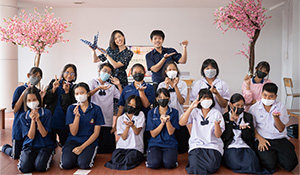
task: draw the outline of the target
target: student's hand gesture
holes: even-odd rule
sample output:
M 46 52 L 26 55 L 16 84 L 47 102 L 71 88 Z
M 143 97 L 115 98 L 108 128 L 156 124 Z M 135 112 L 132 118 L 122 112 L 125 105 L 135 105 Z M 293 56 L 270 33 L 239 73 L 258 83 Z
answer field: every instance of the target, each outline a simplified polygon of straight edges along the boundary
M 166 59 L 171 56 L 177 53 L 175 52 L 171 52 L 173 53 L 168 53 L 164 54 L 163 58 L 164 57 Z
M 79 155 L 80 155 L 83 150 L 83 147 L 79 146 L 77 147 L 75 147 L 72 151 L 74 154 Z
M 141 85 L 137 87 L 137 90 L 142 91 L 144 91 L 147 87 L 148 86 L 143 86 Z
M 249 125 L 249 123 L 241 123 L 243 124 L 239 124 L 241 125 L 239 126 L 242 131 L 242 129 L 251 128 Z
M 165 81 L 166 89 L 168 89 L 171 81 L 168 77 L 166 77 L 164 83 Z
M 237 121 L 237 120 L 239 117 L 240 116 L 236 114 L 237 110 L 237 109 L 236 107 L 235 112 L 231 107 L 231 112 L 230 121 Z
M 197 108 L 198 104 L 202 102 L 203 100 L 202 98 L 200 101 L 198 100 L 199 96 L 195 99 L 197 100 L 194 100 L 190 106 L 192 109 L 193 109 Z
M 63 82 L 63 88 L 65 92 L 65 94 L 68 94 L 70 89 L 70 84 L 69 83 Z
M 75 116 L 76 117 L 80 117 L 79 108 L 78 110 L 79 106 L 78 104 L 74 109 L 73 112 Z
M 105 49 L 101 48 L 102 49 L 97 48 L 102 54 L 107 55 L 107 53 Z
M 99 86 L 98 85 L 99 89 L 106 90 L 110 88 L 111 86 L 111 84 L 108 85 L 108 84 L 104 85 L 100 85 Z
M 221 122 L 221 120 L 219 119 L 214 121 L 215 126 L 218 125 L 219 126 Z
M 110 132 L 112 134 L 116 131 L 116 127 L 114 126 L 113 126 Z
M 179 82 L 179 78 L 177 76 L 173 81 L 173 87 L 177 86 L 178 82 Z
M 53 83 L 53 94 L 59 86 L 60 84 L 61 76 L 59 80 L 57 77 L 57 75 L 55 75 L 55 81 Z
M 268 145 L 271 146 L 271 145 L 266 139 L 262 138 L 260 139 L 259 140 L 258 150 L 260 151 L 264 151 L 269 149 L 268 146 Z
M 160 118 L 161 122 L 161 123 L 165 124 L 167 120 L 167 119 L 166 115 L 163 114 L 163 116 L 162 114 Z
M 111 83 L 112 83 L 117 86 L 120 85 L 120 82 L 118 78 L 114 77 L 110 77 Z
M 213 94 L 217 95 L 218 93 L 217 89 L 215 88 L 213 84 L 211 84 L 211 86 L 210 90 Z
M 130 128 L 133 124 L 133 122 L 131 121 L 124 121 L 125 124 L 127 128 Z
M 186 40 L 182 41 L 181 43 L 184 49 L 185 48 L 188 46 L 188 41 Z
M 250 87 L 251 77 L 248 75 L 246 75 L 244 79 L 244 81 L 245 81 L 247 86 Z
M 272 113 L 273 117 L 277 117 L 281 116 L 281 113 L 279 112 L 275 109 L 276 110 Z
M 46 90 L 48 86 L 43 87 L 45 86 L 43 84 L 40 92 L 41 99 L 43 99 L 44 98 L 46 94 Z

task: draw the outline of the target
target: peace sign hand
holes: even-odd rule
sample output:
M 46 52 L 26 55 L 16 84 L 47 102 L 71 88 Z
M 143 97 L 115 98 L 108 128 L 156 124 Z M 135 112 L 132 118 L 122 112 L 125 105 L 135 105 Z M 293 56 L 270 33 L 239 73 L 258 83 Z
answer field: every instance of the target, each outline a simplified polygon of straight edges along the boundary
M 238 119 L 239 115 L 236 114 L 237 110 L 237 108 L 235 108 L 235 112 L 231 107 L 231 112 L 230 121 L 236 121 Z
M 57 75 L 55 75 L 55 81 L 53 83 L 53 94 L 59 86 L 60 84 L 61 76 L 59 80 L 57 77 Z
M 46 94 L 46 90 L 48 86 L 45 86 L 45 89 L 44 86 L 43 84 L 40 92 L 40 95 L 42 99 L 44 98 Z

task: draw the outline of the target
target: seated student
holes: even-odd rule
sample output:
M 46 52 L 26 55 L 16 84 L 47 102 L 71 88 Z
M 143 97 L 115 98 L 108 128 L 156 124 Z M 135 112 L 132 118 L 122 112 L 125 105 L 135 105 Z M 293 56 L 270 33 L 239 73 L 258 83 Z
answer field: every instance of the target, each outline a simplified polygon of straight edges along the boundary
M 100 125 L 105 125 L 104 120 L 102 112 L 100 107 L 90 102 L 91 99 L 88 93 L 90 92 L 88 85 L 85 83 L 78 83 L 74 88 L 74 93 L 78 104 L 74 104 L 68 107 L 66 118 L 66 123 L 70 129 L 70 133 L 65 144 L 62 149 L 62 154 L 61 158 L 60 167 L 64 169 L 71 169 L 77 167 L 77 166 L 82 169 L 87 169 L 93 167 L 94 160 L 97 152 L 98 142 L 98 138 L 100 131 Z
M 218 78 L 219 72 L 219 68 L 216 61 L 213 59 L 207 59 L 203 62 L 201 70 L 201 74 L 203 78 L 194 82 L 190 96 L 190 100 L 192 101 L 196 100 L 197 95 L 200 89 L 207 88 L 212 92 L 215 103 L 215 108 L 220 112 L 223 114 L 224 110 L 224 109 L 227 105 L 229 99 L 230 97 L 228 84 L 227 86 L 226 82 L 225 82 Z
M 43 172 L 49 169 L 54 153 L 55 143 L 50 139 L 51 121 L 52 115 L 49 109 L 42 108 L 42 102 L 41 97 L 38 90 L 34 87 L 30 87 L 25 91 L 24 100 L 26 113 L 25 111 L 20 117 L 21 122 L 22 134 L 24 138 L 23 146 L 20 157 L 19 161 L 18 168 L 22 173 L 29 173 L 35 170 Z
M 52 79 L 48 86 L 46 94 L 45 99 L 46 108 L 52 112 L 53 119 L 52 117 L 52 127 L 51 136 L 52 140 L 56 143 L 57 134 L 59 137 L 59 146 L 63 146 L 65 143 L 69 134 L 69 127 L 65 124 L 66 118 L 66 112 L 68 107 L 72 104 L 76 102 L 73 91 L 74 85 L 75 80 L 76 82 L 77 74 L 77 67 L 73 64 L 68 64 L 64 66 L 64 67 L 59 80 L 55 74 L 55 79 Z
M 276 169 L 277 163 L 284 169 L 288 171 L 292 171 L 298 164 L 298 160 L 295 151 L 295 147 L 291 142 L 287 140 L 287 131 L 285 126 L 288 122 L 289 118 L 285 106 L 278 101 L 276 101 L 278 88 L 276 84 L 272 83 L 266 83 L 263 87 L 261 96 L 262 97 L 261 101 L 257 102 L 250 107 L 249 111 L 253 116 L 254 118 L 255 136 L 257 140 L 254 145 L 261 163 L 265 168 L 271 171 Z
M 245 99 L 245 111 L 248 111 L 251 106 L 252 105 L 261 100 L 261 95 L 262 89 L 264 84 L 272 82 L 271 81 L 271 80 L 264 78 L 269 74 L 270 70 L 270 66 L 269 63 L 265 61 L 262 61 L 258 63 L 255 69 L 255 74 L 252 79 L 248 74 L 244 79 L 244 81 L 242 87 L 242 92 L 243 96 Z
M 114 98 L 119 100 L 120 96 L 120 92 L 122 92 L 122 87 L 120 83 L 119 79 L 110 76 L 114 73 L 114 69 L 112 65 L 108 63 L 104 63 L 99 66 L 99 79 L 94 79 L 88 82 L 89 86 L 91 90 L 90 94 L 91 96 L 91 102 L 99 106 L 102 110 L 105 122 L 105 125 L 101 125 L 101 132 L 99 136 L 99 142 L 98 153 L 112 153 L 115 149 L 115 135 L 109 131 L 112 130 L 114 106 Z M 109 78 L 114 85 L 108 82 Z M 116 86 L 119 88 L 117 90 Z
M 158 107 L 152 109 L 148 112 L 146 130 L 150 132 L 151 136 L 148 141 L 147 160 L 146 165 L 148 168 L 157 169 L 163 166 L 168 169 L 177 167 L 178 143 L 175 137 L 175 129 L 179 129 L 178 118 L 178 111 L 175 109 L 168 106 L 170 99 L 170 95 L 169 91 L 165 88 L 160 88 L 156 93 L 156 100 L 158 104 Z
M 111 161 L 105 163 L 105 167 L 113 169 L 122 170 L 128 170 L 132 169 L 136 167 L 141 163 L 142 163 L 144 159 L 143 155 L 144 149 L 143 139 L 143 135 L 145 127 L 145 117 L 143 112 L 141 111 L 142 107 L 142 103 L 140 97 L 135 95 L 131 95 L 128 99 L 127 97 L 124 109 L 125 113 L 118 118 L 117 125 L 117 134 L 121 136 L 117 143 L 117 147 L 112 154 Z
M 146 59 L 148 70 L 152 72 L 152 78 L 154 89 L 156 92 L 159 83 L 165 80 L 163 79 L 162 74 L 162 69 L 166 63 L 170 61 L 174 61 L 177 63 L 185 64 L 187 60 L 187 50 L 188 42 L 189 41 L 185 40 L 180 44 L 183 46 L 183 54 L 177 53 L 177 51 L 173 48 L 166 48 L 162 46 L 165 38 L 163 31 L 159 30 L 153 30 L 150 35 L 150 38 L 154 48 L 153 50 L 146 54 Z
M 224 143 L 224 152 L 223 161 L 226 167 L 227 167 L 236 173 L 248 173 L 257 174 L 270 173 L 262 169 L 260 165 L 259 160 L 254 150 L 254 131 L 253 118 L 250 113 L 244 112 L 245 100 L 241 94 L 236 93 L 231 96 L 228 108 L 228 112 L 223 115 L 225 123 L 225 130 L 221 137 Z
M 220 168 L 222 159 L 223 149 L 223 143 L 221 137 L 223 130 L 224 132 L 225 126 L 224 121 L 222 115 L 218 110 L 214 108 L 215 102 L 212 93 L 209 89 L 201 89 L 198 94 L 198 96 L 187 110 L 180 119 L 179 123 L 182 127 L 187 124 L 192 124 L 191 136 L 189 140 L 189 162 L 186 168 L 188 174 L 212 174 L 216 172 Z
M 10 157 L 14 159 L 19 159 L 23 143 L 23 139 L 22 134 L 20 122 L 20 115 L 25 112 L 24 111 L 24 107 L 23 103 L 25 91 L 30 87 L 32 87 L 38 84 L 42 78 L 43 74 L 41 69 L 38 67 L 32 67 L 27 75 L 28 79 L 28 82 L 16 88 L 13 95 L 12 104 L 12 108 L 14 113 L 14 117 L 12 131 L 12 145 L 6 144 L 0 147 L 0 151 L 1 151 Z M 42 98 L 45 96 L 44 90 L 40 91 Z
M 179 79 L 180 72 L 177 66 L 174 62 L 167 62 L 163 70 L 163 76 L 166 80 L 159 84 L 158 89 L 162 88 L 166 88 L 169 90 L 170 94 L 170 101 L 169 106 L 178 110 L 179 116 L 178 114 L 179 118 L 180 118 L 184 112 L 183 105 L 185 101 L 187 94 L 187 84 L 183 81 Z M 186 126 L 180 126 L 180 129 L 176 130 L 175 131 L 175 136 L 178 142 L 178 151 L 179 153 L 183 153 L 188 151 L 188 140 L 190 136 L 189 132 Z

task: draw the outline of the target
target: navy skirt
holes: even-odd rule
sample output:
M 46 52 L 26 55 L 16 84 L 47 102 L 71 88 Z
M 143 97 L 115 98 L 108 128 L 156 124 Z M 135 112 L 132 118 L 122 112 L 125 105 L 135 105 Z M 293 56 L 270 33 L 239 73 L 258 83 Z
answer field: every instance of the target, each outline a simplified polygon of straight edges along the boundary
M 134 149 L 117 149 L 113 151 L 111 161 L 107 162 L 106 162 L 104 166 L 111 169 L 122 170 L 129 170 L 134 168 L 138 166 L 144 161 L 144 157 L 142 153 Z
M 229 148 L 224 151 L 223 161 L 224 165 L 236 173 L 242 173 L 261 174 L 270 174 L 272 173 L 266 170 L 267 169 L 262 168 L 259 162 L 259 160 L 256 154 L 252 149 L 248 148 Z
M 222 160 L 222 156 L 220 152 L 216 150 L 213 149 L 198 148 L 191 150 L 189 153 L 189 163 L 186 167 L 187 173 L 190 174 L 212 174 L 216 172 L 220 168 Z

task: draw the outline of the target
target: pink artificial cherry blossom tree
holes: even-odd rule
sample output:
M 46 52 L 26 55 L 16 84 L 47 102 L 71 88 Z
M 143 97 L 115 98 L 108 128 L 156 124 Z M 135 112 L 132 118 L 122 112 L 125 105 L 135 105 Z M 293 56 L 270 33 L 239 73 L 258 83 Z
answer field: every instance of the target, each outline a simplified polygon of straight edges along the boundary
M 246 33 L 246 34 L 249 39 L 249 45 L 247 48 L 243 43 L 244 50 L 242 51 L 240 50 L 238 54 L 242 55 L 249 59 L 249 72 L 251 76 L 253 75 L 255 58 L 255 44 L 260 34 L 262 28 L 264 27 L 266 19 L 271 18 L 271 16 L 266 16 L 265 14 L 267 10 L 262 7 L 262 0 L 230 0 L 229 4 L 225 7 L 221 7 L 215 10 L 214 15 L 216 18 L 214 23 L 218 25 L 217 28 L 221 29 L 225 33 L 228 29 L 232 28 L 236 30 L 241 30 Z M 226 25 L 228 27 L 223 29 L 222 24 Z
M 46 47 L 51 48 L 55 43 L 62 42 L 67 42 L 70 40 L 64 40 L 62 34 L 69 31 L 67 29 L 71 24 L 71 22 L 67 22 L 63 23 L 61 22 L 60 18 L 55 18 L 53 13 L 51 12 L 52 8 L 47 6 L 43 13 L 39 13 L 35 7 L 33 15 L 30 13 L 28 14 L 22 9 L 19 15 L 12 18 L 7 19 L 3 19 L 6 26 L 6 28 L 0 26 L 0 40 L 8 43 L 10 42 L 16 45 L 19 45 L 23 47 L 28 47 L 32 51 L 36 53 L 34 61 L 34 66 L 39 66 L 41 54 L 44 53 L 48 53 Z

